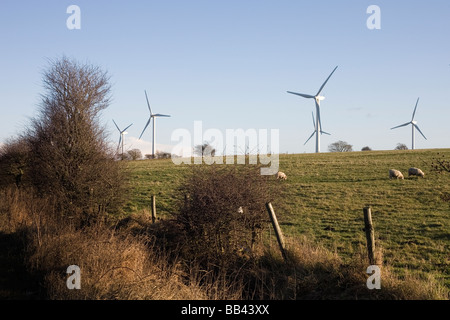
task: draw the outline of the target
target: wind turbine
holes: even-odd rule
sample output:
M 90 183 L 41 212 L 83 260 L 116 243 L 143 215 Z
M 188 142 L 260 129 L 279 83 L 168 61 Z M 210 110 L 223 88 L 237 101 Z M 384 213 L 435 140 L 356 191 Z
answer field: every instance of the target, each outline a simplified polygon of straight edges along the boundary
M 412 116 L 412 120 L 410 122 L 391 128 L 391 130 L 402 127 L 407 126 L 411 124 L 412 126 L 412 150 L 416 149 L 415 148 L 415 129 L 417 129 L 422 136 L 427 140 L 427 139 L 420 129 L 417 125 L 417 121 L 414 120 L 416 112 L 420 97 L 417 100 L 415 108 Z
M 305 146 L 309 141 L 316 133 L 316 128 L 314 131 L 308 139 L 304 144 Z M 312 111 L 312 116 L 313 124 L 314 128 L 316 126 L 314 117 L 314 113 Z M 329 133 L 325 132 L 321 130 L 320 133 L 323 134 L 332 135 Z
M 132 126 L 132 123 L 123 130 L 120 129 L 114 120 L 113 121 L 120 134 L 119 145 L 118 143 L 117 151 L 121 146 L 122 152 L 122 161 L 124 158 L 124 135 L 129 134 L 126 131 L 128 128 Z
M 151 120 L 153 120 L 153 127 L 152 146 L 152 158 L 156 157 L 155 156 L 155 146 L 156 136 L 155 119 L 158 117 L 170 117 L 170 115 L 157 114 L 153 114 L 151 109 L 150 105 L 146 91 L 145 90 L 145 94 L 147 102 L 147 103 L 150 113 L 150 117 L 139 138 L 140 140 L 148 125 L 149 125 Z
M 315 99 L 316 111 L 315 127 L 315 131 L 316 132 L 312 133 L 316 135 L 316 153 L 320 153 L 320 136 L 323 132 L 321 129 L 320 107 L 320 101 L 324 100 L 326 98 L 320 95 L 324 88 L 327 83 L 331 77 L 338 67 L 337 65 L 336 67 L 322 85 L 319 90 L 315 96 L 304 94 L 292 92 L 288 91 L 288 93 L 300 96 L 304 98 L 311 99 Z

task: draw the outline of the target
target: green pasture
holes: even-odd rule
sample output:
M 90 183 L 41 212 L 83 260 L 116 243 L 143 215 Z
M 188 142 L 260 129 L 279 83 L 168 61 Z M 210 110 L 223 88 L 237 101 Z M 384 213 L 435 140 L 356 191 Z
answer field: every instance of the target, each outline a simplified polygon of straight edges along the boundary
M 391 265 L 400 275 L 408 271 L 425 275 L 432 274 L 450 288 L 450 203 L 443 200 L 446 194 L 450 194 L 450 173 L 439 174 L 431 170 L 433 159 L 443 156 L 450 160 L 450 149 L 433 150 L 379 151 L 364 152 L 280 155 L 279 169 L 287 174 L 288 178 L 285 182 L 270 178 L 270 183 L 280 184 L 280 195 L 273 205 L 284 234 L 288 237 L 305 236 L 338 253 L 343 259 L 350 258 L 365 245 L 363 210 L 364 206 L 371 206 L 377 246 L 383 249 L 383 263 Z M 151 196 L 155 194 L 158 217 L 165 218 L 177 210 L 178 201 L 183 199 L 184 195 L 178 189 L 192 172 L 193 165 L 176 165 L 170 160 L 142 160 L 125 163 L 130 180 L 130 199 L 125 208 L 125 213 L 137 213 L 150 210 Z M 425 173 L 425 178 L 408 177 L 407 172 L 409 167 L 420 167 Z M 392 168 L 400 170 L 405 176 L 405 180 L 390 180 L 388 171 Z

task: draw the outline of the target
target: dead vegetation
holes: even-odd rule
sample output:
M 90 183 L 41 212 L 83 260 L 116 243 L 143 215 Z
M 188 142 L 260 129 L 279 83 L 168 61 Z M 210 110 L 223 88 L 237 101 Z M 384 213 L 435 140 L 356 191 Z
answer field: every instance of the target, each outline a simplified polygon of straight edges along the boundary
M 211 260 L 206 265 L 203 255 L 184 248 L 174 221 L 161 220 L 153 225 L 149 216 L 141 215 L 120 220 L 111 220 L 81 228 L 75 227 L 54 218 L 47 212 L 51 205 L 45 202 L 35 203 L 33 210 L 26 210 L 35 199 L 25 195 L 19 190 L 11 190 L 2 194 L 0 217 L 2 234 L 19 234 L 23 244 L 23 255 L 28 279 L 33 279 L 35 293 L 33 298 L 64 300 L 72 299 L 101 300 L 137 300 L 142 299 L 161 300 L 221 300 L 225 299 L 246 300 L 272 299 L 276 300 L 309 299 L 370 299 L 423 300 L 448 299 L 448 293 L 432 278 L 423 279 L 409 274 L 402 278 L 393 275 L 389 266 L 382 266 L 382 290 L 369 290 L 366 286 L 367 256 L 364 247 L 357 253 L 352 263 L 344 263 L 339 256 L 310 241 L 305 237 L 287 240 L 287 250 L 288 262 L 284 261 L 277 247 L 266 240 L 257 243 L 249 255 L 239 251 L 229 251 L 220 257 L 232 261 L 225 270 L 214 263 L 218 260 Z M 78 265 L 81 270 L 81 290 L 69 290 L 66 285 L 68 275 L 66 271 L 69 265 Z M 36 219 L 37 212 L 40 218 Z

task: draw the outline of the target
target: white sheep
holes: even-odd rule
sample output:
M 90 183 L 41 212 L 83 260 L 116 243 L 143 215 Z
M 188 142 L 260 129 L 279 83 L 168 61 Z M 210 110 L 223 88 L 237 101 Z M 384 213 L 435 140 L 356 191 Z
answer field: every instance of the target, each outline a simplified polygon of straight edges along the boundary
M 423 178 L 424 178 L 425 174 L 424 173 L 421 169 L 415 168 L 410 168 L 408 171 L 408 175 L 411 176 L 411 175 L 415 176 L 419 176 Z
M 282 172 L 278 172 L 276 175 L 277 180 L 278 179 L 287 180 L 287 178 L 286 174 Z
M 392 179 L 392 178 L 401 179 L 403 180 L 404 178 L 403 174 L 398 170 L 394 169 L 390 169 L 389 172 L 389 178 Z

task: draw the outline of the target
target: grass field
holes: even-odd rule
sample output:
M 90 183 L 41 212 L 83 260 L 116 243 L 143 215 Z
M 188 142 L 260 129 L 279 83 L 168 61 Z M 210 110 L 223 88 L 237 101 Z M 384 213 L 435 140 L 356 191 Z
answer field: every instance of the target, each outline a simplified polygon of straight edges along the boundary
M 270 183 L 282 184 L 282 195 L 273 205 L 284 233 L 289 237 L 305 236 L 337 253 L 344 259 L 350 258 L 366 244 L 363 217 L 363 208 L 369 204 L 372 208 L 377 247 L 382 248 L 384 264 L 391 265 L 400 277 L 407 272 L 423 274 L 433 274 L 441 283 L 450 289 L 450 202 L 442 201 L 442 196 L 450 193 L 450 173 L 437 174 L 431 171 L 431 161 L 439 155 L 450 159 L 450 149 L 441 150 L 386 151 L 285 155 L 280 155 L 280 171 L 287 173 L 288 181 L 277 181 L 274 177 Z M 174 165 L 171 160 L 144 160 L 126 163 L 131 180 L 131 199 L 124 210 L 128 213 L 136 213 L 150 209 L 152 195 L 156 195 L 158 217 L 168 217 L 177 210 L 177 201 L 183 198 L 178 189 L 191 172 L 193 165 Z M 425 179 L 407 176 L 408 167 L 420 167 L 426 174 Z M 388 172 L 391 168 L 399 169 L 405 176 L 405 180 L 390 180 Z

